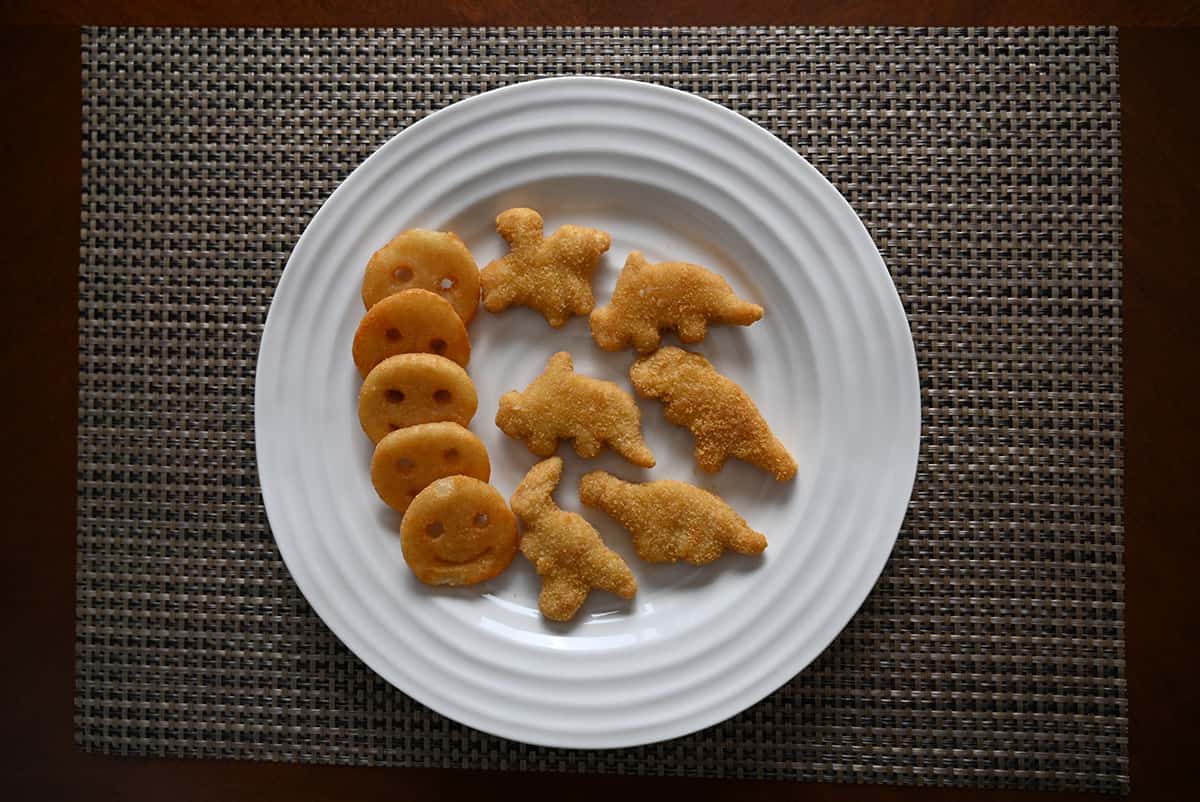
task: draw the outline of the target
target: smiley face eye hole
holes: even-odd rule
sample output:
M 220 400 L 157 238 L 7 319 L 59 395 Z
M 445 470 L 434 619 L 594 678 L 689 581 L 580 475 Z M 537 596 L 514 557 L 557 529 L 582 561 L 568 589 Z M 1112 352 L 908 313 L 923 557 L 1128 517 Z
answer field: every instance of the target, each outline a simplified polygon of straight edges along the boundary
M 440 404 L 446 404 L 450 402 L 452 398 L 451 392 L 443 388 L 438 390 L 433 393 L 433 399 Z
M 445 340 L 440 338 L 435 338 L 430 341 L 429 346 L 433 353 L 438 354 L 443 354 L 447 347 L 447 344 Z
M 405 399 L 405 395 L 402 390 L 394 389 L 388 389 L 385 393 L 385 397 L 388 402 L 395 403 L 402 403 Z
M 399 341 L 402 337 L 401 333 L 398 329 L 394 328 L 390 328 L 385 331 L 385 335 L 388 340 L 395 342 Z
M 396 460 L 396 468 L 402 473 L 408 473 L 416 466 L 412 459 L 405 457 L 401 457 Z
M 406 284 L 412 280 L 413 275 L 412 268 L 407 265 L 401 265 L 392 271 L 392 277 L 402 284 Z
M 475 515 L 473 519 L 473 524 L 475 527 L 482 528 L 487 526 L 489 521 L 489 517 L 487 513 L 482 512 Z
M 438 287 L 443 291 L 447 291 L 453 289 L 456 285 L 456 280 L 451 277 L 443 277 L 438 283 Z
M 453 448 L 448 448 L 443 453 L 443 457 L 446 462 L 450 462 L 452 463 L 457 461 L 459 457 L 459 453 L 457 449 Z
M 441 536 L 444 531 L 444 525 L 439 521 L 434 521 L 426 525 L 425 530 L 428 537 L 435 539 Z

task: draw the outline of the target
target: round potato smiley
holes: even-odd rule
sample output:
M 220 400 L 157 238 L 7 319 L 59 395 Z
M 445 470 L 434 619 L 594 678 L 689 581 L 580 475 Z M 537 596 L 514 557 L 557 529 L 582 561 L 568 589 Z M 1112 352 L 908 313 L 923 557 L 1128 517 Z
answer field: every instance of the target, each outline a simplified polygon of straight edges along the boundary
M 362 429 L 374 442 L 378 442 L 389 433 L 398 429 L 423 423 L 447 421 L 467 426 L 476 412 L 478 400 L 474 384 L 464 369 L 449 359 L 434 354 L 410 353 L 389 357 L 374 367 L 363 382 L 359 397 L 359 416 Z
M 369 309 L 361 320 L 353 342 L 353 357 L 361 376 L 365 378 L 374 367 L 389 356 L 404 353 L 434 353 L 445 357 L 465 368 L 470 358 L 470 344 L 465 325 L 449 303 L 434 293 L 419 289 L 410 289 L 384 298 Z
M 449 302 L 465 324 L 470 322 L 477 310 L 480 294 L 479 270 L 475 259 L 462 241 L 454 233 L 411 228 L 401 233 L 373 254 L 367 266 L 362 287 L 362 297 L 365 308 L 369 309 L 384 298 L 408 289 L 424 289 L 435 293 Z
M 499 492 L 484 482 L 467 476 L 456 475 L 436 480 L 419 493 L 408 508 L 401 525 L 401 543 L 403 555 L 410 568 L 421 582 L 432 585 L 465 585 L 477 583 L 497 576 L 507 568 L 517 552 L 518 540 L 516 521 Z
M 435 480 L 452 475 L 467 475 L 486 482 L 490 477 L 490 462 L 485 446 L 477 436 L 459 424 L 450 422 L 434 422 L 415 425 L 391 432 L 378 442 L 371 462 L 371 478 L 377 493 L 386 504 L 403 513 L 418 493 Z

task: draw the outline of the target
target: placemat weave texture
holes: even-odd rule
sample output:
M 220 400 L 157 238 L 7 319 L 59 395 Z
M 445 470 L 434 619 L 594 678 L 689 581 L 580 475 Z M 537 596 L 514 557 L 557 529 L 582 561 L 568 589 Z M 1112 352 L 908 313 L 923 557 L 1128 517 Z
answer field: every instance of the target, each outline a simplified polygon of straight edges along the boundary
M 84 749 L 107 753 L 359 764 L 970 785 L 1121 792 L 1129 787 L 1123 641 L 1120 176 L 1117 52 L 1113 29 L 928 30 L 904 29 L 575 29 L 478 30 L 85 30 L 83 34 L 83 134 L 77 615 L 77 738 Z M 480 734 L 431 712 L 381 681 L 342 646 L 307 606 L 278 556 L 259 497 L 253 441 L 253 383 L 259 338 L 272 292 L 294 243 L 322 202 L 356 165 L 406 125 L 461 98 L 523 79 L 577 73 L 623 76 L 682 88 L 727 105 L 774 132 L 827 175 L 863 218 L 895 278 L 916 339 L 923 394 L 922 456 L 912 502 L 891 561 L 863 609 L 819 660 L 767 700 L 717 727 L 674 741 L 629 750 L 583 752 L 532 747 Z

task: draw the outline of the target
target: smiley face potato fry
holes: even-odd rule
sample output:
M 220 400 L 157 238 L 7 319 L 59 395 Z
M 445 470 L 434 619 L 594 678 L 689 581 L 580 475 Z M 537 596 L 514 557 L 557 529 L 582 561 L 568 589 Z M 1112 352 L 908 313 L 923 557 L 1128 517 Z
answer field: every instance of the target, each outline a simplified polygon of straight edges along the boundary
M 470 341 L 464 324 L 449 302 L 433 293 L 422 289 L 410 289 L 384 298 L 369 309 L 361 320 L 353 341 L 353 358 L 361 376 L 365 378 L 375 366 L 390 356 L 403 353 L 431 353 L 443 356 L 466 368 L 470 355 Z
M 411 228 L 401 233 L 373 254 L 366 268 L 361 293 L 365 308 L 369 309 L 384 298 L 408 289 L 423 289 L 434 293 L 448 301 L 465 324 L 469 324 L 476 312 L 480 294 L 478 265 L 465 244 L 454 233 Z
M 458 424 L 449 422 L 432 422 L 403 428 L 386 435 L 376 446 L 371 465 L 372 482 L 380 498 L 393 509 L 404 512 L 419 492 L 438 478 L 453 475 L 467 475 L 486 482 L 490 477 L 490 460 L 484 444 L 476 435 Z
M 450 421 L 466 427 L 476 412 L 478 401 L 474 384 L 464 369 L 453 361 L 434 354 L 410 353 L 389 357 L 374 367 L 363 382 L 359 395 L 359 420 L 364 431 L 375 443 L 394 430 L 417 424 L 441 421 Z
M 455 475 L 435 480 L 416 495 L 405 514 L 401 526 L 401 545 L 404 559 L 419 580 L 429 585 L 470 585 L 495 577 L 504 571 L 512 561 L 518 549 L 518 536 L 515 518 L 498 491 L 483 481 L 467 476 Z

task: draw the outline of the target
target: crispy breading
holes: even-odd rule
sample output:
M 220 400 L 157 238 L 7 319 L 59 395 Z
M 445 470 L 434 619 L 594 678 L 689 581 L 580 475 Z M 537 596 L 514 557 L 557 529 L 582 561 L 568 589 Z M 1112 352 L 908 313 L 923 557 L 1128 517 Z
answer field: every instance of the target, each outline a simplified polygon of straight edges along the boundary
M 748 555 L 760 554 L 767 546 L 766 537 L 748 526 L 744 519 L 717 495 L 689 484 L 673 480 L 661 480 L 644 483 L 626 482 L 604 471 L 594 471 L 583 476 L 580 483 L 580 497 L 583 504 L 600 509 L 614 518 L 631 533 L 639 558 L 653 563 L 673 563 L 679 560 L 701 565 L 714 561 L 727 549 Z
M 704 339 L 710 322 L 747 326 L 761 319 L 764 310 L 761 306 L 739 299 L 725 279 L 701 266 L 682 262 L 649 263 L 641 253 L 635 251 L 629 255 L 619 276 L 610 304 L 591 312 L 590 323 L 593 339 L 604 350 L 617 351 L 631 344 L 640 352 L 649 353 L 659 347 L 663 330 L 675 330 L 684 343 L 694 343 Z
M 562 458 L 553 457 L 537 464 L 527 474 L 511 497 L 511 508 L 524 527 L 519 549 L 533 564 L 544 580 L 538 606 L 544 616 L 552 620 L 567 621 L 574 617 L 592 589 L 606 590 L 626 599 L 632 598 L 638 589 L 636 579 L 622 558 L 604 544 L 598 532 L 580 515 L 559 509 L 551 495 L 561 479 L 563 464 Z
M 510 253 L 488 264 L 480 273 L 484 307 L 492 312 L 500 312 L 513 305 L 525 305 L 541 313 L 552 327 L 562 327 L 571 316 L 588 314 L 594 307 L 591 278 L 599 258 L 611 246 L 611 237 L 606 232 L 573 225 L 562 226 L 550 238 L 544 238 L 542 217 L 533 209 L 515 208 L 501 213 L 496 220 L 497 229 L 510 245 Z
M 495 421 L 497 426 L 512 438 L 523 441 L 534 454 L 544 457 L 554 454 L 560 439 L 570 439 L 580 457 L 593 458 L 607 445 L 631 463 L 643 467 L 652 467 L 656 460 L 642 439 L 640 412 L 632 396 L 614 383 L 574 373 L 571 354 L 559 351 L 549 359 L 545 371 L 522 392 L 510 391 L 501 397 Z
M 712 473 L 719 471 L 728 457 L 738 458 L 771 472 L 779 482 L 794 478 L 798 464 L 781 442 L 776 438 L 754 403 L 739 385 L 721 374 L 700 354 L 668 346 L 637 360 L 629 371 L 634 387 L 641 396 L 662 400 L 667 421 L 689 428 L 695 438 L 695 461 L 702 470 Z

